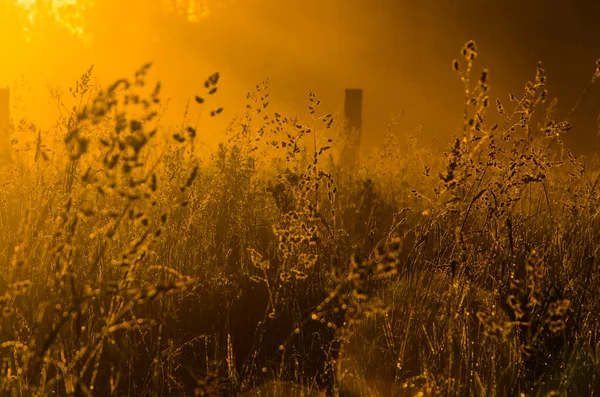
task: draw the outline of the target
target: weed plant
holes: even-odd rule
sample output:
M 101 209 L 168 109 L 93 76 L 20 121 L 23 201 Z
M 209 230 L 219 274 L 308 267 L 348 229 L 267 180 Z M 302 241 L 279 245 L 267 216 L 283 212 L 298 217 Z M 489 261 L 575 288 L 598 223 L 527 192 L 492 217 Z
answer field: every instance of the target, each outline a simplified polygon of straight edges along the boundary
M 268 81 L 249 94 L 245 113 L 233 120 L 222 143 L 210 154 L 200 143 L 202 117 L 222 117 L 222 107 L 212 106 L 220 75 L 209 76 L 179 127 L 163 127 L 160 84 L 148 83 L 149 63 L 132 77 L 103 88 L 94 83 L 92 67 L 84 73 L 66 98 L 56 91 L 52 94 L 62 113 L 56 128 L 48 134 L 25 120 L 13 130 L 12 161 L 0 170 L 0 311 L 0 392 L 8 396 L 135 396 L 139 395 L 254 396 L 550 396 L 592 396 L 600 394 L 600 322 L 598 260 L 600 196 L 597 191 L 600 172 L 562 145 L 562 135 L 573 132 L 568 120 L 555 120 L 556 101 L 550 101 L 542 63 L 521 95 L 495 100 L 490 97 L 490 73 L 485 69 L 473 79 L 477 47 L 471 40 L 462 50 L 462 60 L 451 63 L 465 87 L 464 125 L 441 155 L 415 136 L 389 132 L 384 144 L 353 171 L 340 167 L 339 116 L 320 113 L 317 95 L 309 92 L 309 125 L 269 110 Z M 600 79 L 600 60 L 590 81 Z M 195 111 L 201 123 L 189 122 Z

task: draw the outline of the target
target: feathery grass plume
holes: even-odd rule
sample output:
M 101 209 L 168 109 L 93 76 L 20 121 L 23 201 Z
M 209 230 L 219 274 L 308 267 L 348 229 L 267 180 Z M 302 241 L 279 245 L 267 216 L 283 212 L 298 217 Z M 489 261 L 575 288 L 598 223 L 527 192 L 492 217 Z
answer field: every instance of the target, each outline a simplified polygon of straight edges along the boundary
M 231 122 L 220 145 L 212 151 L 201 142 L 203 117 L 226 116 L 217 102 L 220 74 L 209 76 L 177 126 L 164 126 L 161 84 L 150 84 L 151 64 L 105 88 L 95 84 L 91 67 L 77 81 L 67 97 L 52 89 L 52 98 L 62 111 L 58 125 L 46 132 L 25 119 L 14 130 L 27 139 L 14 143 L 15 161 L 0 171 L 0 261 L 7 272 L 0 279 L 0 394 L 5 395 L 341 395 L 592 395 L 600 386 L 598 274 L 598 166 L 566 149 L 561 138 L 577 128 L 559 115 L 555 98 L 550 102 L 545 71 L 541 62 L 522 92 L 497 100 L 500 115 L 489 111 L 492 70 L 471 76 L 480 55 L 475 42 L 468 42 L 452 65 L 464 85 L 464 130 L 449 140 L 445 155 L 423 141 L 421 131 L 404 132 L 401 115 L 389 121 L 385 142 L 370 153 L 353 175 L 336 164 L 341 142 L 336 115 L 322 112 L 316 93 L 308 92 L 308 123 L 272 110 L 267 80 L 248 95 L 246 111 Z

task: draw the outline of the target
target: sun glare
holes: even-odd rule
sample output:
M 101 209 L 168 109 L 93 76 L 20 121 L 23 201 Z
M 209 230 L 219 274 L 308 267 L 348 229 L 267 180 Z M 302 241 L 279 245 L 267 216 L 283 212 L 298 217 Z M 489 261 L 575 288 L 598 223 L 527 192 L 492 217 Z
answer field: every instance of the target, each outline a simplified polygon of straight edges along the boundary
M 48 12 L 56 21 L 81 40 L 86 41 L 89 39 L 86 35 L 84 22 L 82 12 L 86 6 L 91 6 L 92 0 L 79 1 L 77 0 L 52 0 L 42 5 L 49 7 Z M 39 10 L 36 6 L 39 0 L 17 0 L 17 4 L 19 5 L 29 13 L 28 18 L 31 26 L 35 23 L 38 16 L 37 13 Z M 29 31 L 29 27 L 25 27 L 25 32 Z
M 77 3 L 77 0 L 54 0 L 50 2 L 48 2 L 52 4 L 53 8 L 57 8 L 66 5 L 72 5 Z M 17 0 L 17 3 L 23 5 L 21 6 L 29 7 L 37 3 L 39 1 L 37 0 Z
M 87 33 L 85 27 L 85 22 L 83 16 L 83 11 L 87 8 L 93 6 L 93 0 L 42 0 L 16 0 L 16 4 L 18 5 L 28 13 L 29 26 L 24 26 L 25 32 L 29 32 L 31 27 L 35 24 L 38 18 L 39 9 L 38 4 L 45 8 L 46 12 L 75 36 L 82 40 L 88 42 L 91 38 Z M 195 23 L 208 17 L 210 13 L 209 0 L 164 0 L 164 11 L 169 12 L 174 12 L 184 17 L 191 23 Z

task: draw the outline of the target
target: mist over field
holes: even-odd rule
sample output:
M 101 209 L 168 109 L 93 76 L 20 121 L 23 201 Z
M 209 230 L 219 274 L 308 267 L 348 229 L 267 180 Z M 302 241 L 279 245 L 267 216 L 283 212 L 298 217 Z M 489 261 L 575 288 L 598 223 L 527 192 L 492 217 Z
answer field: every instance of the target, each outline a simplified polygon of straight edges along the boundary
M 390 396 L 596 396 L 600 394 L 599 218 L 600 144 L 600 1 L 559 1 L 239 0 L 0 0 L 0 396 L 320 396 L 351 397 Z
M 301 3 L 269 0 L 139 1 L 42 1 L 37 4 L 54 4 L 60 22 L 39 12 L 22 9 L 35 7 L 36 1 L 25 0 L 17 7 L 12 0 L 3 2 L 1 15 L 4 34 L 0 41 L 4 61 L 0 70 L 0 84 L 13 86 L 18 100 L 13 105 L 43 126 L 51 126 L 57 114 L 56 106 L 48 97 L 48 85 L 65 89 L 93 63 L 98 80 L 107 83 L 150 61 L 155 65 L 154 75 L 163 82 L 165 97 L 171 98 L 167 118 L 172 123 L 180 122 L 187 102 L 201 87 L 205 76 L 219 71 L 223 77 L 219 99 L 230 117 L 243 112 L 246 94 L 265 79 L 269 78 L 272 104 L 288 114 L 305 118 L 309 88 L 315 91 L 329 112 L 341 109 L 344 88 L 364 88 L 365 145 L 371 147 L 382 141 L 389 121 L 402 112 L 401 129 L 412 130 L 425 123 L 424 135 L 443 141 L 462 125 L 462 86 L 448 66 L 459 48 L 468 40 L 476 39 L 481 48 L 481 65 L 491 70 L 491 96 L 506 99 L 509 93 L 518 93 L 525 81 L 532 78 L 538 61 L 542 60 L 550 76 L 548 83 L 552 96 L 560 97 L 560 111 L 566 114 L 588 81 L 600 48 L 597 22 L 600 6 L 594 1 L 565 2 L 521 1 L 482 2 L 476 1 L 443 2 L 397 1 L 305 1 Z M 569 141 L 577 150 L 589 148 L 587 141 L 594 138 L 600 97 L 596 88 L 582 104 L 572 121 L 581 128 L 577 138 L 570 136 Z M 217 126 L 222 129 L 228 124 L 223 119 Z

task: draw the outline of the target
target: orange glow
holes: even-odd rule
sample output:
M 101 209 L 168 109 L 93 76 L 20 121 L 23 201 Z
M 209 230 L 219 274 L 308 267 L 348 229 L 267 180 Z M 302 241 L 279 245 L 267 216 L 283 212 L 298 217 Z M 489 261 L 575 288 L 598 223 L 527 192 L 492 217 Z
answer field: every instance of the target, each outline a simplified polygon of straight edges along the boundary
M 81 74 L 94 64 L 94 77 L 103 84 L 128 74 L 146 62 L 154 61 L 156 77 L 164 83 L 164 95 L 171 100 L 164 120 L 174 124 L 180 121 L 188 100 L 201 89 L 204 77 L 218 71 L 223 77 L 219 98 L 229 118 L 244 112 L 245 94 L 265 79 L 269 79 L 273 109 L 292 116 L 305 117 L 309 89 L 315 90 L 327 113 L 340 110 L 345 88 L 364 88 L 364 125 L 369 137 L 364 143 L 369 148 L 383 140 L 392 115 L 403 113 L 401 129 L 414 130 L 424 123 L 423 134 L 441 137 L 451 135 L 462 123 L 462 88 L 448 64 L 465 41 L 474 37 L 484 50 L 480 59 L 491 71 L 492 97 L 505 97 L 510 92 L 517 92 L 533 72 L 537 60 L 543 60 L 551 72 L 550 91 L 569 104 L 579 95 L 574 88 L 586 83 L 584 74 L 572 73 L 594 64 L 598 52 L 594 47 L 593 21 L 575 24 L 577 16 L 573 10 L 559 13 L 571 23 L 560 29 L 550 29 L 559 14 L 548 9 L 539 20 L 540 32 L 553 32 L 546 40 L 526 22 L 516 19 L 507 33 L 502 14 L 533 6 L 509 4 L 505 7 L 479 5 L 475 9 L 462 3 L 421 4 L 391 0 L 360 2 L 307 0 L 299 3 L 277 0 L 0 0 L 0 52 L 6 61 L 0 65 L 0 86 L 12 86 L 11 95 L 20 95 L 22 110 L 42 128 L 50 128 L 58 115 L 55 104 L 48 97 L 48 86 L 59 87 L 65 92 Z M 588 99 L 590 116 L 584 116 L 595 122 L 593 101 Z M 224 116 L 217 124 L 221 129 L 229 123 Z M 475 18 L 482 15 L 499 15 L 491 20 Z M 559 41 L 558 30 L 571 38 Z M 558 84 L 574 75 L 571 84 Z
M 586 396 L 600 389 L 600 277 L 600 23 L 600 0 L 556 1 L 528 0 L 0 0 L 0 395 L 143 396 L 380 396 L 562 394 Z
M 85 25 L 83 18 L 83 12 L 85 8 L 93 5 L 93 0 L 86 0 L 82 1 L 74 0 L 53 0 L 46 4 L 41 3 L 37 0 L 18 0 L 15 2 L 28 12 L 28 20 L 30 25 L 34 24 L 38 16 L 39 9 L 38 5 L 48 8 L 44 11 L 61 25 L 65 27 L 70 33 L 82 40 L 89 41 L 90 37 L 86 36 Z M 24 27 L 25 32 L 29 31 L 29 26 Z
M 45 11 L 52 16 L 55 20 L 66 28 L 75 36 L 85 41 L 89 41 L 92 38 L 87 34 L 83 17 L 86 8 L 92 8 L 94 4 L 94 0 L 52 0 L 48 2 L 41 2 L 38 0 L 16 0 L 16 4 L 23 8 L 28 14 L 28 20 L 30 24 L 35 23 L 38 11 L 37 7 L 38 4 L 49 8 Z M 194 0 L 190 1 L 174 0 L 163 0 L 165 10 L 170 10 L 182 15 L 191 23 L 195 23 L 209 16 L 210 12 L 208 4 L 208 0 Z M 28 31 L 28 27 L 24 27 L 25 31 Z

